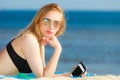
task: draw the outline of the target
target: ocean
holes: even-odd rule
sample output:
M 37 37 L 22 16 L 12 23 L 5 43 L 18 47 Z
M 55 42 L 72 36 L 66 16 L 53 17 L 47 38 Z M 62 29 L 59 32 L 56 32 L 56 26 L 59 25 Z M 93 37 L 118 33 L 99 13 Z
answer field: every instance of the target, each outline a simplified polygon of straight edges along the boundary
M 72 70 L 73 65 L 77 64 L 81 61 L 86 65 L 88 73 L 99 75 L 105 75 L 109 74 L 114 75 L 120 75 L 120 35 L 119 37 L 120 31 L 120 12 L 104 11 L 77 11 L 67 10 L 65 11 L 66 23 L 66 30 L 63 35 L 58 38 L 60 42 L 62 45 L 63 49 L 62 53 L 60 57 L 59 63 L 57 69 L 58 72 L 71 72 Z M 36 12 L 34 9 L 34 11 L 26 10 L 2 10 L 4 11 L 0 11 L 0 50 L 22 29 L 26 26 L 27 26 L 34 16 Z M 46 46 L 46 63 L 48 62 L 52 54 L 53 50 L 50 46 Z

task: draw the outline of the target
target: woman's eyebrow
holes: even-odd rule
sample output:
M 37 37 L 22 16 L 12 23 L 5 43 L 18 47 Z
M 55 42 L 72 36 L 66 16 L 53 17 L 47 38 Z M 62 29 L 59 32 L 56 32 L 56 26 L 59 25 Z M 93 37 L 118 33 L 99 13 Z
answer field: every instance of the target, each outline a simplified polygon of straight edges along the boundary
M 59 20 L 55 20 L 48 18 L 44 18 L 42 19 L 53 20 L 55 22 L 61 22 Z

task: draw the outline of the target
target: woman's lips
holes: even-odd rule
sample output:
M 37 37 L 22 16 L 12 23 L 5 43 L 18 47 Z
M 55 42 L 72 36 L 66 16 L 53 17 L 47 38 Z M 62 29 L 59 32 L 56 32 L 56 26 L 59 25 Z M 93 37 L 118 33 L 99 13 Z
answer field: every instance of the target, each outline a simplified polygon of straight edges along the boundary
M 50 31 L 45 31 L 49 34 L 52 34 L 54 32 Z

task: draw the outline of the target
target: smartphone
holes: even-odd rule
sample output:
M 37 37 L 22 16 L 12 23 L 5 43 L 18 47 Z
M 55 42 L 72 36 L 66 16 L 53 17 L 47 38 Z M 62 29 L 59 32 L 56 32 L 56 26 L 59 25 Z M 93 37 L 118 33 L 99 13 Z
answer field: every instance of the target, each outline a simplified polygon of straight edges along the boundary
M 86 68 L 84 64 L 81 62 L 80 62 L 76 68 L 71 74 L 73 77 L 79 77 L 80 76 L 81 77 L 83 73 L 87 72 L 86 71 Z

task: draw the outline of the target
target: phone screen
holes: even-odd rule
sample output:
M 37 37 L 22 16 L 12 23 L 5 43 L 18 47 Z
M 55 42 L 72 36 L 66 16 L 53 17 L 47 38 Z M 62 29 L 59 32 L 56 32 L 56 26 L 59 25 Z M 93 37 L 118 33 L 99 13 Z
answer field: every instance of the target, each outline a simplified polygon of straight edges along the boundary
M 82 71 L 78 65 L 77 68 L 72 72 L 72 76 L 80 76 L 82 73 Z
M 80 76 L 82 76 L 80 75 L 86 71 L 86 67 L 84 66 L 82 62 L 80 62 L 76 68 L 72 73 L 72 76 L 77 76 L 75 77 Z

